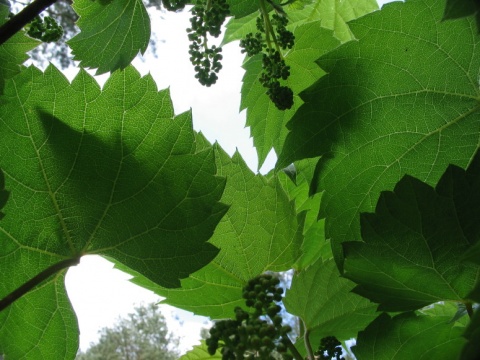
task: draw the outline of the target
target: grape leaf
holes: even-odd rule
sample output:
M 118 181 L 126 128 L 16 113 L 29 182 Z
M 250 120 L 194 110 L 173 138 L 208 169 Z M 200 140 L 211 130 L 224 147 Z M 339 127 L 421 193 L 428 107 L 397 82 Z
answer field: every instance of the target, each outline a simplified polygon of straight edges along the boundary
M 297 0 L 285 7 L 285 11 L 288 15 L 290 27 L 295 28 L 306 23 L 319 21 L 322 27 L 333 31 L 334 36 L 342 42 L 348 41 L 353 39 L 352 33 L 349 29 L 347 22 L 378 9 L 378 3 L 374 0 L 358 0 L 354 1 L 350 0 L 315 0 L 299 1 Z M 237 40 L 243 39 L 248 32 L 256 32 L 256 19 L 258 15 L 258 10 L 247 16 L 240 18 L 236 17 L 229 20 L 223 41 L 224 44 Z
M 0 111 L 0 165 L 4 172 L 11 195 L 5 207 L 6 215 L 0 224 L 0 299 L 47 267 L 62 260 L 86 254 L 100 254 L 164 286 L 179 286 L 180 281 L 212 260 L 219 251 L 207 242 L 227 207 L 219 202 L 226 181 L 217 176 L 213 147 L 196 153 L 190 113 L 175 117 L 168 91 L 158 91 L 151 76 L 141 77 L 133 67 L 114 73 L 101 90 L 93 78 L 82 70 L 70 84 L 56 68 L 51 66 L 43 73 L 31 66 L 7 83 Z M 4 352 L 12 358 L 35 358 L 52 347 L 69 347 L 59 357 L 67 359 L 75 355 L 78 332 L 75 318 L 65 292 L 62 274 L 44 283 L 0 315 L 0 343 Z
M 279 154 L 287 133 L 286 124 L 291 118 L 301 103 L 301 99 L 296 95 L 293 109 L 285 111 L 278 110 L 266 94 L 266 90 L 259 81 L 262 71 L 262 65 L 261 54 L 249 59 L 244 65 L 246 71 L 243 81 L 242 89 L 241 110 L 247 109 L 247 126 L 250 126 L 254 144 L 257 150 L 260 168 L 272 148 Z M 290 75 L 288 83 L 295 94 L 299 93 L 315 82 L 315 81 L 325 73 L 313 62 L 320 56 L 336 47 L 340 44 L 332 35 L 331 31 L 323 29 L 318 21 L 298 27 L 294 32 L 295 38 L 295 46 L 285 57 L 286 64 L 290 66 Z
M 306 4 L 300 11 L 293 11 L 288 13 L 291 20 L 292 25 L 298 25 L 309 22 L 320 21 L 322 27 L 333 31 L 335 37 L 342 42 L 350 41 L 354 38 L 349 28 L 348 22 L 378 9 L 378 2 L 374 0 L 317 0 Z
M 277 166 L 281 168 L 299 159 L 322 156 L 318 164 L 317 180 L 312 185 L 312 191 L 325 190 L 321 206 L 321 217 L 326 217 L 326 236 L 331 239 L 335 257 L 341 266 L 342 260 L 341 241 L 359 239 L 359 213 L 372 211 L 381 191 L 390 190 L 403 175 L 408 173 L 430 184 L 435 184 L 448 164 L 466 166 L 475 153 L 479 139 L 478 125 L 480 120 L 478 73 L 480 65 L 480 38 L 475 35 L 473 22 L 469 19 L 439 23 L 441 7 L 435 0 L 411 0 L 404 3 L 388 3 L 382 9 L 349 23 L 357 41 L 347 43 L 321 58 L 318 64 L 329 73 L 301 95 L 305 102 L 288 125 L 291 130 L 287 138 Z
M 242 289 L 248 280 L 265 271 L 281 271 L 290 269 L 299 256 L 302 241 L 303 217 L 297 217 L 294 205 L 289 199 L 276 177 L 268 178 L 258 175 L 254 175 L 237 153 L 231 158 L 217 145 L 216 149 L 218 174 L 227 178 L 227 183 L 221 201 L 231 205 L 227 213 L 218 225 L 210 242 L 221 249 L 219 254 L 211 263 L 182 281 L 182 289 L 164 289 L 146 282 L 145 279 L 132 279 L 136 283 L 147 288 L 166 298 L 163 302 L 195 313 L 216 319 L 233 317 L 235 306 L 243 306 Z
M 75 60 L 80 61 L 80 65 L 85 68 L 97 68 L 96 74 L 102 74 L 127 67 L 139 52 L 143 54 L 146 50 L 150 37 L 150 20 L 142 0 L 109 0 L 103 1 L 75 0 L 73 4 L 74 9 L 80 17 L 77 23 L 81 31 L 68 42 Z
M 412 177 L 406 176 L 397 184 L 392 192 L 388 191 L 381 194 L 374 214 L 361 214 L 361 225 L 363 242 L 344 242 L 345 259 L 344 266 L 344 276 L 359 284 L 353 291 L 380 304 L 380 309 L 391 311 L 413 310 L 443 300 L 461 301 L 466 299 L 478 278 L 480 269 L 478 265 L 462 262 L 466 250 L 480 239 L 480 151 L 466 172 L 455 166 L 449 166 L 435 189 Z
M 435 359 L 456 359 L 466 341 L 461 336 L 463 328 L 449 323 L 449 316 L 433 316 L 419 315 L 409 312 L 391 318 L 387 313 L 382 314 L 363 331 L 359 333 L 356 346 L 352 347 L 353 352 L 358 360 L 370 359 L 385 360 L 407 360 L 416 359 L 420 360 Z
M 298 214 L 305 212 L 305 217 L 303 233 L 304 239 L 301 250 L 301 256 L 293 266 L 292 268 L 298 271 L 302 270 L 314 263 L 321 257 L 323 260 L 332 258 L 330 242 L 325 239 L 324 232 L 324 219 L 318 220 L 318 213 L 320 206 L 322 193 L 314 194 L 311 198 L 309 195 L 309 185 L 311 181 L 312 169 L 318 159 L 307 159 L 298 162 L 290 169 L 285 169 L 277 175 L 280 182 L 291 200 L 295 202 L 296 210 Z M 286 172 L 293 171 L 290 175 Z
M 443 17 L 444 20 L 455 19 L 464 17 L 474 15 L 476 20 L 478 28 L 480 32 L 480 3 L 476 0 L 447 0 Z
M 6 190 L 5 185 L 5 177 L 2 170 L 0 168 L 0 210 L 4 207 L 7 201 L 9 196 L 9 192 Z M 1 210 L 0 213 L 0 221 L 5 215 Z
M 4 93 L 3 92 L 5 80 L 12 77 L 21 71 L 22 65 L 28 58 L 27 52 L 33 49 L 40 44 L 40 42 L 25 35 L 23 31 L 17 33 L 6 42 L 0 46 L 0 94 Z M 8 19 L 8 15 L 11 8 L 4 3 L 0 3 L 0 25 L 3 25 Z
M 319 259 L 316 263 L 294 276 L 291 287 L 286 293 L 283 302 L 288 312 L 301 318 L 310 334 L 311 344 L 319 344 L 321 338 L 328 336 L 334 336 L 342 342 L 356 336 L 358 331 L 364 328 L 379 315 L 376 312 L 376 305 L 366 299 L 351 292 L 355 284 L 347 279 L 341 278 L 337 268 L 333 260 L 323 261 Z
M 222 359 L 222 355 L 221 355 L 218 350 L 213 356 L 208 353 L 207 346 L 204 340 L 202 340 L 200 345 L 195 346 L 189 351 L 178 359 L 181 360 L 197 360 L 218 359 Z
M 257 2 L 249 0 L 226 0 L 229 5 L 230 14 L 236 18 L 239 19 L 246 16 L 258 11 L 258 6 Z
M 467 340 L 467 342 L 462 350 L 460 360 L 477 360 L 480 352 L 480 311 L 477 310 L 474 314 L 463 335 Z

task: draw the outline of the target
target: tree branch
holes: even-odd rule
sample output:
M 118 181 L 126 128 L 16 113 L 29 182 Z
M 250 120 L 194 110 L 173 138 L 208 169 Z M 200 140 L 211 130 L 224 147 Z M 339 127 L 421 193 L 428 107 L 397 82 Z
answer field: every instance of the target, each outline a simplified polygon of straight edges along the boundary
M 48 7 L 56 2 L 56 0 L 35 0 L 21 11 L 0 27 L 0 46 L 23 28 L 26 25 L 34 19 L 38 15 Z
M 0 312 L 6 308 L 21 297 L 38 285 L 50 277 L 58 272 L 71 266 L 77 265 L 80 261 L 80 257 L 76 257 L 61 261 L 49 267 L 31 279 L 9 294 L 4 298 L 0 300 Z

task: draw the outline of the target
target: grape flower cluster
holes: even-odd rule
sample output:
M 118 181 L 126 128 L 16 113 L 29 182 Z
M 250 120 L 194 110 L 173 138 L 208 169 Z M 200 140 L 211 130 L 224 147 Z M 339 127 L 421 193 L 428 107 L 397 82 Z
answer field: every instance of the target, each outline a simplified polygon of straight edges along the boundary
M 210 331 L 210 336 L 206 341 L 209 354 L 214 355 L 219 348 L 223 360 L 244 359 L 279 359 L 292 360 L 293 356 L 288 351 L 287 345 L 289 341 L 287 335 L 292 330 L 290 326 L 282 324 L 281 307 L 276 303 L 282 300 L 283 289 L 279 285 L 279 279 L 269 274 L 262 274 L 250 280 L 243 290 L 243 296 L 246 306 L 252 310 L 246 311 L 239 307 L 235 307 L 235 319 L 217 321 Z
M 240 41 L 241 51 L 251 57 L 256 55 L 262 53 L 262 73 L 259 80 L 262 85 L 267 89 L 266 93 L 279 110 L 285 110 L 290 109 L 293 105 L 293 91 L 287 86 L 281 84 L 281 81 L 286 81 L 290 75 L 290 67 L 286 64 L 280 49 L 286 50 L 293 48 L 295 38 L 293 33 L 285 28 L 288 24 L 288 18 L 285 13 L 274 7 L 275 13 L 271 16 L 266 11 L 262 11 L 256 22 L 257 32 L 248 34 Z
M 346 360 L 342 356 L 342 350 L 340 341 L 336 337 L 332 336 L 328 336 L 321 339 L 320 346 L 317 352 L 314 354 L 317 359 L 324 360 L 332 360 L 330 359 L 339 360 Z
M 178 11 L 183 10 L 186 4 L 187 4 L 187 0 L 162 0 L 162 4 L 165 9 L 169 11 Z
M 226 0 L 199 0 L 192 10 L 191 25 L 187 30 L 189 39 L 191 43 L 189 52 L 191 61 L 194 67 L 196 74 L 195 76 L 202 85 L 210 86 L 216 82 L 218 78 L 218 73 L 221 69 L 222 51 L 222 47 L 213 46 L 209 47 L 207 42 L 208 36 L 218 37 L 221 33 L 221 27 L 229 13 L 229 6 Z
M 30 23 L 28 27 L 27 33 L 30 37 L 38 39 L 44 42 L 55 42 L 59 40 L 63 35 L 63 29 L 52 17 L 46 16 L 43 20 L 40 16 L 36 16 Z

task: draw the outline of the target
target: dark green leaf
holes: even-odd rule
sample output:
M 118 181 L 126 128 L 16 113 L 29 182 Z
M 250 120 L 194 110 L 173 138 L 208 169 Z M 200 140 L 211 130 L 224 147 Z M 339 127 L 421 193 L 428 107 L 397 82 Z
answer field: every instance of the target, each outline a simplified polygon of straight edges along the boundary
M 212 147 L 199 152 L 195 151 L 195 137 L 189 112 L 175 118 L 168 91 L 159 92 L 150 76 L 141 78 L 136 70 L 129 68 L 110 77 L 102 91 L 93 78 L 83 71 L 70 84 L 58 70 L 51 66 L 43 73 L 32 67 L 8 81 L 0 110 L 0 165 L 5 173 L 12 197 L 5 207 L 6 217 L 0 222 L 0 299 L 47 267 L 64 259 L 86 254 L 99 254 L 121 263 L 129 270 L 147 277 L 155 283 L 171 287 L 180 285 L 180 280 L 210 262 L 219 251 L 207 242 L 227 208 L 219 202 L 226 181 L 216 175 L 215 157 Z M 1 313 L 0 343 L 8 347 L 7 355 L 15 358 L 30 351 L 43 352 L 50 347 L 69 347 L 64 359 L 75 350 L 76 340 L 65 345 L 65 333 L 74 340 L 78 335 L 73 313 L 64 292 L 62 275 L 48 281 L 6 313 Z M 26 306 L 44 314 L 39 316 L 24 310 Z M 40 340 L 39 329 L 43 329 L 41 333 L 54 335 Z M 21 348 L 20 343 L 29 344 L 30 348 Z M 14 322 L 21 331 L 13 332 Z M 63 328 L 59 323 L 64 318 Z
M 474 23 L 469 19 L 440 23 L 441 11 L 436 0 L 411 0 L 404 3 L 387 4 L 381 10 L 348 23 L 358 41 L 348 42 L 320 59 L 319 65 L 329 73 L 301 95 L 305 102 L 288 125 L 291 129 L 279 159 L 278 168 L 283 167 L 298 159 L 322 156 L 318 164 L 317 180 L 312 185 L 314 191 L 325 190 L 321 207 L 321 216 L 326 218 L 326 236 L 331 239 L 336 259 L 341 263 L 341 241 L 360 239 L 359 213 L 373 210 L 381 191 L 391 189 L 407 173 L 431 184 L 435 184 L 449 163 L 465 167 L 473 157 L 479 142 L 480 111 L 478 73 L 480 66 L 480 37 L 474 35 Z
M 7 201 L 9 196 L 9 192 L 5 189 L 5 178 L 2 170 L 0 168 L 0 210 L 4 207 Z M 0 219 L 2 219 L 5 215 L 1 210 L 0 213 Z
M 357 360 L 407 360 L 456 359 L 466 341 L 461 336 L 463 328 L 448 323 L 449 318 L 445 316 L 436 316 L 416 315 L 410 312 L 398 315 L 392 318 L 384 312 L 363 331 L 359 333 L 356 346 L 352 348 Z
M 216 150 L 218 174 L 227 178 L 226 187 L 221 202 L 232 205 L 217 227 L 210 242 L 221 249 L 219 254 L 211 263 L 182 281 L 182 289 L 166 289 L 157 287 L 140 279 L 133 281 L 166 297 L 165 303 L 202 315 L 209 316 L 215 319 L 233 317 L 235 306 L 243 306 L 242 289 L 248 280 L 265 271 L 281 271 L 290 269 L 299 257 L 302 242 L 303 216 L 297 216 L 294 205 L 290 200 L 276 177 L 269 179 L 260 175 L 254 175 L 237 152 L 231 159 L 219 146 Z
M 480 311 L 477 309 L 468 326 L 463 335 L 468 341 L 462 351 L 460 359 L 463 360 L 478 360 L 478 355 L 480 352 Z
M 449 166 L 435 189 L 412 177 L 406 176 L 397 184 L 393 192 L 382 192 L 374 214 L 361 214 L 361 225 L 363 242 L 343 242 L 345 252 L 344 275 L 359 284 L 355 289 L 356 292 L 380 304 L 380 308 L 389 311 L 401 311 L 417 309 L 432 303 L 444 300 L 461 301 L 466 299 L 478 278 L 479 265 L 463 262 L 463 256 L 466 250 L 480 239 L 480 151 L 466 171 L 455 166 Z
M 443 17 L 444 20 L 454 19 L 461 18 L 472 15 L 476 17 L 477 25 L 480 25 L 480 2 L 477 0 L 447 0 Z

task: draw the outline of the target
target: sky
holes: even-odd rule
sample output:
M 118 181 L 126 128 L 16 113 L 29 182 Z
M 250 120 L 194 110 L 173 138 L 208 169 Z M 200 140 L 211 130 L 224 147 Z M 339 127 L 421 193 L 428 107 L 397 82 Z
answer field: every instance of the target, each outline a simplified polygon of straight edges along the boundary
M 241 66 L 243 59 L 237 43 L 227 44 L 223 50 L 223 67 L 216 85 L 206 88 L 198 84 L 188 55 L 188 41 L 185 30 L 189 25 L 189 13 L 164 13 L 150 9 L 153 32 L 157 38 L 157 58 L 148 49 L 145 56 L 136 58 L 133 64 L 143 75 L 149 73 L 153 76 L 159 89 L 169 88 L 176 114 L 192 109 L 194 128 L 204 134 L 210 142 L 218 141 L 225 151 L 231 155 L 237 149 L 253 171 L 257 169 L 257 157 L 249 131 L 245 126 L 245 112 L 239 112 L 241 83 L 244 72 Z M 158 302 L 161 298 L 152 293 L 129 282 L 129 276 L 113 268 L 113 264 L 98 256 L 84 256 L 78 266 L 72 268 L 67 272 L 66 283 L 68 293 L 78 318 L 80 331 L 80 347 L 84 352 L 91 342 L 98 340 L 98 332 L 102 327 L 111 326 L 119 316 L 125 316 L 141 303 Z M 200 328 L 209 326 L 206 319 L 166 305 L 160 305 L 161 310 L 167 319 L 170 329 L 181 339 L 179 351 L 183 353 L 199 342 Z M 275 156 L 272 152 L 260 172 L 266 172 L 274 166 Z M 71 79 L 74 75 L 74 69 L 69 69 L 66 74 Z M 100 76 L 97 81 L 102 84 L 108 76 Z M 380 0 L 379 4 L 389 2 Z

